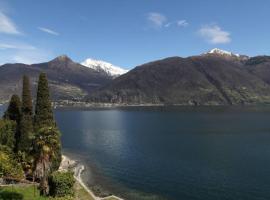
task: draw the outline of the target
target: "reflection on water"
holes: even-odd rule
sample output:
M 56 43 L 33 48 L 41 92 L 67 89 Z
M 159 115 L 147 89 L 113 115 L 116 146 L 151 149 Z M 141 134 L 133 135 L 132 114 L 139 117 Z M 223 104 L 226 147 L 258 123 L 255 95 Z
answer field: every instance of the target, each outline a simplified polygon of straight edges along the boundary
M 62 133 L 63 146 L 69 152 L 73 152 L 92 168 L 92 174 L 85 176 L 92 183 L 104 185 L 107 189 L 121 194 L 129 199 L 157 199 L 156 196 L 144 197 L 145 193 L 152 194 L 175 200 L 184 199 L 196 200 L 259 199 L 270 199 L 270 107 L 180 107 L 146 108 L 140 107 L 136 108 L 103 110 L 56 110 L 56 118 Z
M 95 172 L 96 182 L 102 180 L 124 187 L 111 187 L 107 184 L 110 189 L 116 190 L 130 199 L 136 199 L 133 195 L 133 190 L 159 195 L 171 199 L 200 199 L 204 200 L 225 199 L 270 199 L 270 127 L 269 118 L 270 112 L 269 108 L 251 107 L 247 108 L 235 107 L 202 107 L 196 108 L 183 107 L 179 108 L 142 108 L 78 111 L 57 111 L 56 115 L 60 127 L 63 132 L 63 144 L 66 149 L 80 154 L 90 165 L 94 163 L 96 168 Z M 134 189 L 129 191 L 123 188 Z

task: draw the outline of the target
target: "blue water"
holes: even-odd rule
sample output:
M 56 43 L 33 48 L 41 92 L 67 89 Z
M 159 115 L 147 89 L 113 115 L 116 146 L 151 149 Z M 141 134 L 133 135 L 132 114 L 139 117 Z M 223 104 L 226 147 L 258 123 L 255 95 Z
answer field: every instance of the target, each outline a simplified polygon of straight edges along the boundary
M 64 150 L 75 153 L 85 160 L 93 169 L 90 182 L 103 185 L 113 192 L 120 194 L 127 199 L 157 199 L 162 197 L 166 199 L 177 200 L 183 199 L 192 200 L 256 200 L 270 199 L 270 109 L 261 107 L 199 107 L 195 108 L 185 107 L 178 108 L 142 108 L 99 110 L 60 110 L 56 111 L 56 118 L 59 126 L 63 133 L 62 138 Z

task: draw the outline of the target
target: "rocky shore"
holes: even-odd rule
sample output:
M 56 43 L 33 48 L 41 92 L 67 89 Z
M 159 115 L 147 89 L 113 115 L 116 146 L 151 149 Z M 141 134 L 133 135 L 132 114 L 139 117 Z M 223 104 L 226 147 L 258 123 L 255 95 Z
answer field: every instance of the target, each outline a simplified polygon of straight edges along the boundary
M 94 200 L 104 200 L 108 199 L 113 200 L 123 200 L 123 199 L 116 196 L 112 195 L 105 197 L 99 197 L 95 195 L 93 191 L 86 186 L 81 177 L 85 169 L 85 166 L 77 161 L 74 160 L 65 155 L 62 155 L 62 160 L 61 164 L 59 168 L 59 171 L 63 171 L 72 170 L 74 173 L 74 177 L 79 184 L 84 188 Z

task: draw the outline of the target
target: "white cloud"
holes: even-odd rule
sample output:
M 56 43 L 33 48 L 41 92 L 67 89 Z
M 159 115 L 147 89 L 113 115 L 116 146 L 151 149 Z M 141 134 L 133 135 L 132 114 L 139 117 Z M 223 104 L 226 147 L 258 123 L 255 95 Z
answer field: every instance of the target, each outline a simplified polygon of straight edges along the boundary
M 14 49 L 21 50 L 35 50 L 36 48 L 34 46 L 26 44 L 16 44 L 4 43 L 0 43 L 0 50 Z
M 222 28 L 217 25 L 208 25 L 201 27 L 198 32 L 200 36 L 206 40 L 208 42 L 212 44 L 224 44 L 229 43 L 231 42 L 230 33 L 221 29 Z
M 20 33 L 17 28 L 14 22 L 3 13 L 0 10 L 0 33 L 11 34 L 20 34 Z
M 7 42 L 0 42 L 0 65 L 6 63 L 21 63 L 30 64 L 48 61 L 48 59 L 52 58 L 52 54 L 49 50 L 38 48 L 29 44 L 18 41 L 11 41 Z
M 179 20 L 176 22 L 177 26 L 184 27 L 188 26 L 190 24 L 185 20 Z
M 169 21 L 165 15 L 157 12 L 151 12 L 147 14 L 147 19 L 154 28 L 168 28 L 172 26 L 185 27 L 189 25 L 189 23 L 185 20 L 183 20 Z
M 176 21 L 170 22 L 164 25 L 164 27 L 166 27 L 167 28 L 173 26 L 171 25 L 175 25 L 179 27 L 185 27 L 189 25 L 189 23 L 185 20 L 178 20 Z
M 43 27 L 38 27 L 38 29 L 42 31 L 56 36 L 61 35 L 59 33 L 53 30 Z
M 164 27 L 162 26 L 166 23 L 167 19 L 166 16 L 160 13 L 154 12 L 150 12 L 152 13 L 148 13 L 147 16 L 148 21 L 153 25 L 158 28 Z
M 51 60 L 52 56 L 51 52 L 41 49 L 35 49 L 37 50 L 22 51 L 18 51 L 13 54 L 10 59 L 12 61 L 10 62 L 17 63 L 32 64 L 36 63 L 47 62 L 50 58 Z

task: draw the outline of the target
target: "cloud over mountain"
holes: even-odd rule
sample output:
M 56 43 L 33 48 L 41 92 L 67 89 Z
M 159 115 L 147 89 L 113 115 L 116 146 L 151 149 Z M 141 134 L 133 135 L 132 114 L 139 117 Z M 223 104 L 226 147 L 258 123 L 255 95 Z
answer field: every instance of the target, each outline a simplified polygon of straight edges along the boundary
M 208 42 L 212 44 L 223 44 L 230 43 L 231 41 L 230 32 L 222 30 L 222 29 L 220 26 L 216 25 L 205 25 L 200 28 L 198 32 L 200 36 L 206 40 Z

